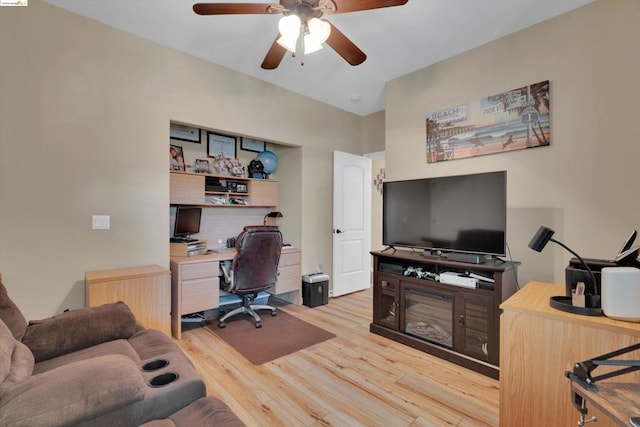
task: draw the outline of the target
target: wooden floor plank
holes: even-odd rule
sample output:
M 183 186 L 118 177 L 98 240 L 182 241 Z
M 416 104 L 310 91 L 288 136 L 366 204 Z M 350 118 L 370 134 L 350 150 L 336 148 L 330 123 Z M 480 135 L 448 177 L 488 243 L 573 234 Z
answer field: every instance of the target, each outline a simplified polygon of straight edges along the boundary
M 369 332 L 372 315 L 372 294 L 371 289 L 331 299 L 329 304 L 312 308 L 303 306 L 287 305 L 278 308 L 337 335 L 334 338 L 259 366 L 253 365 L 222 340 L 204 328 L 190 327 L 177 342 L 190 357 L 206 384 L 208 393 L 221 399 L 249 426 L 415 426 L 447 426 L 470 427 L 498 425 L 498 381 L 487 377 Z

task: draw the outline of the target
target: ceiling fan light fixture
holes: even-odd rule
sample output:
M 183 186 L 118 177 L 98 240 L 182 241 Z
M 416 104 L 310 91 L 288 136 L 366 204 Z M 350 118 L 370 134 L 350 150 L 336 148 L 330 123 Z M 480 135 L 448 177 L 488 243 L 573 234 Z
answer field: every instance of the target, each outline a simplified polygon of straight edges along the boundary
M 304 39 L 304 54 L 312 53 L 323 48 L 322 44 L 326 41 L 329 36 L 331 29 L 330 24 L 326 21 L 315 18 L 311 18 L 307 24 L 307 30 Z
M 304 55 L 309 54 L 317 51 L 321 49 L 323 49 L 323 47 L 321 43 L 317 43 L 310 35 L 306 35 L 304 38 Z
M 292 14 L 282 17 L 279 21 L 279 26 L 280 38 L 278 38 L 277 43 L 289 51 L 295 54 L 297 43 L 300 33 L 302 24 L 300 18 L 296 15 Z
M 287 38 L 283 36 L 281 36 L 277 41 L 278 44 L 286 49 L 286 50 L 295 54 L 296 50 L 297 41 L 297 37 L 295 38 Z
M 289 39 L 293 39 L 297 40 L 300 34 L 301 20 L 297 15 L 291 14 L 292 15 L 285 16 L 280 19 L 278 27 L 282 38 Z
M 331 26 L 326 20 L 322 20 L 317 18 L 313 18 L 308 21 L 309 36 L 313 38 L 313 40 L 319 44 L 324 43 L 328 38 L 331 32 Z

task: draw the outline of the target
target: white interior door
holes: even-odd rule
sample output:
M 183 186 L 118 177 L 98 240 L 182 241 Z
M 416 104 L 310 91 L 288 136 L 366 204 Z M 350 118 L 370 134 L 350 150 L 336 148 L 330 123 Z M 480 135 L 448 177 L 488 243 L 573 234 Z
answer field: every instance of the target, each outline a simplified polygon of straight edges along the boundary
M 351 154 L 334 151 L 333 212 L 333 277 L 332 296 L 338 296 L 368 288 L 370 284 L 371 257 L 369 253 L 371 244 L 371 159 Z

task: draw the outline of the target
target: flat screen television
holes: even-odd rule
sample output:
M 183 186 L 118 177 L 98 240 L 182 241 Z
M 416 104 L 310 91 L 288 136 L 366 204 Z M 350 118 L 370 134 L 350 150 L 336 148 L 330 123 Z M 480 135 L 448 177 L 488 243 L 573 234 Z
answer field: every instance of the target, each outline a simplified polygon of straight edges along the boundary
M 383 183 L 383 244 L 390 247 L 406 247 L 445 252 L 456 252 L 497 256 L 505 256 L 506 212 L 506 171 L 389 182 Z
M 202 208 L 196 207 L 178 206 L 176 209 L 174 233 L 174 238 L 184 241 L 191 241 L 196 240 L 191 238 L 191 235 L 199 233 L 201 220 Z

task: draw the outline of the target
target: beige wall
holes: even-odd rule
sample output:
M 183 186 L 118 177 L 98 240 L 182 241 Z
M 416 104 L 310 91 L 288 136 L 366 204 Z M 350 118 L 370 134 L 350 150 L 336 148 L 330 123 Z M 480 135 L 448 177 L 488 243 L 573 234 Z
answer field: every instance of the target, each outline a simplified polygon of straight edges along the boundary
M 387 179 L 394 180 L 497 170 L 508 170 L 508 240 L 513 258 L 524 262 L 520 271 L 521 284 L 536 279 L 564 283 L 564 268 L 571 255 L 552 243 L 541 255 L 527 248 L 527 244 L 539 225 L 546 224 L 556 229 L 556 238 L 585 257 L 612 258 L 630 231 L 640 227 L 640 200 L 636 185 L 640 146 L 635 126 L 639 121 L 640 77 L 640 3 L 636 0 L 601 0 L 388 83 L 386 98 L 386 145 L 385 150 Z M 514 152 L 427 165 L 425 158 L 425 114 L 546 79 L 551 83 L 551 146 Z M 446 43 L 446 33 L 439 42 Z
M 362 117 L 362 121 L 363 135 L 362 133 L 363 143 L 363 151 L 366 153 L 370 153 L 384 151 L 385 147 L 385 110 Z
M 292 171 L 279 173 L 279 179 L 285 181 L 282 202 L 286 218 L 279 222 L 287 239 L 303 248 L 303 271 L 314 271 L 317 264 L 331 265 L 331 211 L 332 151 L 337 150 L 362 154 L 362 118 L 212 64 L 119 31 L 36 0 L 31 0 L 28 7 L 0 8 L 0 269 L 9 291 L 28 318 L 33 319 L 84 305 L 84 271 L 152 263 L 168 266 L 170 218 L 167 149 L 170 120 L 184 122 L 302 148 L 278 150 L 282 161 L 293 164 Z M 91 231 L 91 214 L 111 215 L 111 231 Z

